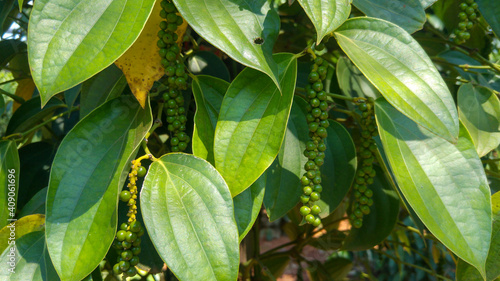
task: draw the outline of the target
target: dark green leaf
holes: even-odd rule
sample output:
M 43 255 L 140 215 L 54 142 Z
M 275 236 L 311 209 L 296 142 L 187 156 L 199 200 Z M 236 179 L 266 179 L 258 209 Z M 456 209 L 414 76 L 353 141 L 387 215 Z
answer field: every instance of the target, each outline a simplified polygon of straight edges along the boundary
M 305 118 L 305 114 L 300 104 L 306 102 L 300 98 L 295 98 L 291 111 L 283 143 L 277 157 L 269 168 L 265 171 L 266 181 L 266 190 L 264 198 L 264 204 L 270 221 L 273 221 L 284 216 L 287 213 L 298 203 L 302 192 L 302 186 L 300 180 L 305 171 L 304 166 L 307 160 L 303 153 L 305 149 L 305 144 L 309 139 L 308 135 L 309 129 Z
M 229 189 L 221 175 L 206 161 L 191 155 L 177 153 L 165 155 L 151 164 L 143 185 L 140 198 L 144 221 L 150 236 L 157 250 L 171 271 L 181 280 L 215 280 L 228 281 L 237 279 L 239 259 L 238 230 L 234 219 L 233 202 Z
M 82 118 L 89 114 L 90 112 L 108 100 L 118 97 L 123 91 L 127 85 L 126 79 L 121 70 L 116 65 L 112 64 L 82 84 L 80 103 L 80 118 Z
M 7 127 L 6 134 L 20 133 L 30 129 L 43 119 L 48 116 L 52 114 L 56 109 L 66 107 L 66 105 L 60 100 L 56 98 L 51 99 L 45 106 L 44 108 L 41 108 L 41 104 L 40 97 L 37 96 L 27 101 L 20 106 L 14 113 L 11 118 Z
M 424 9 L 420 0 L 353 0 L 353 4 L 360 10 L 368 16 L 383 19 L 391 22 L 406 30 L 408 33 L 412 33 L 418 30 L 422 29 L 423 25 L 426 21 L 426 17 Z
M 411 36 L 398 26 L 388 22 L 372 18 L 356 18 L 346 21 L 335 33 L 338 43 L 364 75 L 377 87 L 385 98 L 395 107 L 416 122 L 438 135 L 454 143 L 459 135 L 458 114 L 452 97 L 440 74 L 422 48 Z
M 78 97 L 80 93 L 82 86 L 82 84 L 79 84 L 69 89 L 64 92 L 64 98 L 66 105 L 70 108 L 72 108 Z
M 248 67 L 240 73 L 229 87 L 222 103 L 215 133 L 214 149 L 215 163 L 218 171 L 222 174 L 230 189 L 233 197 L 245 190 L 272 164 L 280 149 L 284 136 L 293 98 L 297 69 L 297 59 L 295 55 L 282 53 L 274 55 L 279 71 L 279 80 L 283 87 L 281 93 L 272 80 L 262 73 Z
M 475 1 L 478 5 L 479 10 L 486 21 L 490 26 L 496 36 L 500 39 L 500 19 L 498 16 L 500 13 L 500 6 L 499 6 L 497 1 L 495 0 L 475 0 Z
M 250 230 L 255 222 L 261 209 L 264 197 L 266 182 L 265 174 L 264 174 L 248 188 L 244 191 L 233 198 L 235 219 L 238 228 L 239 236 L 239 241 L 240 243 Z
M 363 216 L 363 223 L 361 228 L 352 228 L 342 247 L 343 250 L 360 251 L 372 248 L 382 242 L 393 230 L 397 220 L 399 212 L 399 199 L 397 193 L 393 190 L 385 177 L 385 175 L 380 167 L 374 166 L 376 173 L 373 184 L 368 187 L 373 191 L 373 200 L 374 204 L 370 207 L 370 214 Z
M 500 145 L 500 102 L 498 98 L 491 89 L 473 85 L 469 83 L 461 86 L 458 92 L 458 106 L 460 119 L 469 132 L 475 145 L 477 153 L 482 157 Z
M 492 244 L 490 245 L 489 252 L 486 262 L 486 270 L 487 280 L 498 280 L 500 277 L 500 194 L 498 192 L 492 195 L 492 209 L 493 219 Z M 456 278 L 457 281 L 482 281 L 484 280 L 480 273 L 472 266 L 460 259 L 457 265 L 457 269 Z
M 0 207 L 0 228 L 8 224 L 8 219 L 13 219 L 16 211 L 16 206 L 15 202 L 17 198 L 19 186 L 19 179 L 20 167 L 17 147 L 15 141 L 0 141 Z
M 193 74 L 198 75 L 209 75 L 214 77 L 219 78 L 228 82 L 230 81 L 230 75 L 228 70 L 226 66 L 222 60 L 216 55 L 212 52 L 206 51 L 198 51 L 188 58 L 187 63 L 188 68 Z
M 326 147 L 324 163 L 320 168 L 321 172 L 323 190 L 321 194 L 321 198 L 317 203 L 321 209 L 320 217 L 325 217 L 332 213 L 340 204 L 348 192 L 354 179 L 357 165 L 355 145 L 349 133 L 344 126 L 337 122 L 329 119 L 330 125 L 327 129 L 328 136 L 325 141 Z
M 267 281 L 270 280 L 275 280 L 281 276 L 282 276 L 285 270 L 290 262 L 290 256 L 285 253 L 277 253 L 267 257 L 262 258 L 261 265 L 265 266 L 265 270 L 262 270 L 263 274 L 262 278 Z
M 9 40 L 4 40 L 0 41 L 0 67 L 4 67 L 16 54 L 22 52 L 26 52 L 26 48 L 27 48 L 25 43 L 20 41 L 20 40 L 11 39 Z
M 15 0 L 4 0 L 3 2 L 2 0 L 2 4 L 0 7 L 0 27 L 2 27 L 7 17 L 10 13 L 12 9 L 15 2 Z M 2 32 L 2 37 L 3 35 L 3 30 Z
M 303 8 L 315 27 L 317 35 L 316 43 L 319 44 L 325 36 L 331 33 L 343 23 L 349 16 L 351 9 L 351 0 L 299 0 L 298 1 Z
M 459 138 L 456 145 L 452 144 L 422 128 L 392 107 L 389 103 L 379 98 L 376 103 L 376 116 L 383 145 L 391 167 L 397 182 L 403 194 L 417 214 L 430 231 L 448 248 L 461 258 L 471 263 L 484 274 L 484 267 L 491 236 L 491 217 L 490 192 L 484 170 L 473 143 L 466 129 L 461 124 Z
M 92 0 L 88 1 L 70 0 L 36 0 L 31 14 L 28 35 L 28 53 L 33 79 L 39 90 L 43 106 L 53 95 L 70 88 L 91 77 L 111 64 L 125 52 L 138 37 L 146 22 L 153 8 L 154 0 L 131 0 L 127 1 L 115 0 L 106 1 Z
M 77 124 L 64 139 L 59 148 L 55 157 L 51 172 L 46 205 L 46 227 L 47 245 L 54 265 L 62 280 L 79 280 L 90 274 L 103 258 L 108 250 L 113 240 L 117 223 L 116 209 L 117 205 L 118 191 L 122 187 L 128 173 L 130 161 L 134 158 L 138 147 L 152 124 L 152 118 L 150 108 L 142 109 L 132 96 L 123 96 L 107 102 L 92 112 Z
M 24 206 L 19 214 L 19 217 L 23 217 L 32 214 L 45 214 L 45 205 L 47 190 L 47 186 L 36 193 Z
M 210 43 L 244 65 L 262 72 L 268 75 L 276 85 L 279 85 L 278 68 L 272 57 L 272 50 L 278 35 L 280 24 L 279 16 L 267 0 L 256 0 L 252 1 L 240 0 L 173 0 L 176 6 L 183 17 L 196 32 Z
M 193 78 L 192 89 L 196 104 L 196 110 L 194 118 L 195 127 L 193 133 L 192 146 L 193 154 L 206 160 L 213 164 L 214 164 L 214 153 L 213 149 L 214 145 L 214 135 L 220 109 L 224 95 L 229 86 L 229 83 L 223 80 L 210 76 L 201 75 L 194 79 Z
M 474 59 L 467 55 L 457 51 L 452 50 L 448 50 L 440 53 L 438 57 L 445 59 L 449 63 L 459 65 L 481 66 L 480 62 Z M 456 66 L 454 68 L 462 78 L 467 79 L 476 79 L 477 75 L 473 74 L 474 73 L 464 71 L 461 67 Z M 484 74 L 488 73 L 488 70 L 482 69 L 474 69 L 474 72 Z

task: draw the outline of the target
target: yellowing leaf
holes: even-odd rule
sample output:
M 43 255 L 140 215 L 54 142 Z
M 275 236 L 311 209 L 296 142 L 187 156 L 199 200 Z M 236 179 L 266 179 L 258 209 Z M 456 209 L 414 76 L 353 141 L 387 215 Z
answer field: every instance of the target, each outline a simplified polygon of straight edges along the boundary
M 28 79 L 23 79 L 18 81 L 18 86 L 16 90 L 15 95 L 27 100 L 31 99 L 35 89 L 35 85 L 32 79 L 30 78 L 26 78 Z M 21 104 L 19 103 L 14 101 L 13 106 L 13 111 L 14 113 Z
M 154 8 L 144 28 L 138 38 L 134 43 L 115 63 L 123 72 L 126 78 L 132 92 L 143 108 L 144 108 L 148 92 L 151 88 L 156 80 L 160 79 L 164 74 L 164 68 L 160 62 L 159 49 L 157 45 L 157 34 L 160 29 L 159 24 L 163 20 L 160 16 L 161 6 L 161 1 L 156 1 Z M 176 32 L 179 36 L 178 44 L 182 39 L 188 24 L 185 22 L 180 26 Z

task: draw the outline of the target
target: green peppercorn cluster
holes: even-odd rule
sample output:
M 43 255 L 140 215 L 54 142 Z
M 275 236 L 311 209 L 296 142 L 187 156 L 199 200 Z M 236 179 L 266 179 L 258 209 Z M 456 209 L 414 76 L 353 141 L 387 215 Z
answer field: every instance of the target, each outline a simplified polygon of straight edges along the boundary
M 176 152 L 185 150 L 190 139 L 185 132 L 186 130 L 186 111 L 184 105 L 184 98 L 181 91 L 188 89 L 187 81 L 188 77 L 184 63 L 180 55 L 181 50 L 177 42 L 178 36 L 175 32 L 179 26 L 183 24 L 183 18 L 177 14 L 177 10 L 174 4 L 169 0 L 162 0 L 161 5 L 162 9 L 159 15 L 166 20 L 160 23 L 160 30 L 158 34 L 159 39 L 157 44 L 160 49 L 159 52 L 161 59 L 161 63 L 165 69 L 165 73 L 167 77 L 165 84 L 166 90 L 162 95 L 164 102 L 164 108 L 167 116 L 166 120 L 168 124 L 167 127 L 171 134 L 170 142 L 172 151 Z
M 470 37 L 469 31 L 473 28 L 474 24 L 473 21 L 477 19 L 479 11 L 478 10 L 478 4 L 473 1 L 475 0 L 464 0 L 459 6 L 461 11 L 458 15 L 460 21 L 457 27 L 453 32 L 455 36 L 454 41 L 457 44 L 462 44 L 466 42 Z
M 375 157 L 375 153 L 377 149 L 374 139 L 372 137 L 378 134 L 377 128 L 375 124 L 374 114 L 372 104 L 363 102 L 357 105 L 359 109 L 362 113 L 362 117 L 360 121 L 361 131 L 361 142 L 358 148 L 358 153 L 360 161 L 356 172 L 354 186 L 354 201 L 352 204 L 352 211 L 349 217 L 352 225 L 356 228 L 360 228 L 362 226 L 363 216 L 370 213 L 370 208 L 373 204 L 373 191 L 368 187 L 373 183 L 376 173 L 373 168 L 373 164 Z
M 117 262 L 113 267 L 114 274 L 119 274 L 123 273 L 128 276 L 134 276 L 137 272 L 135 268 L 139 261 L 139 257 L 138 256 L 141 251 L 140 245 L 141 241 L 140 237 L 144 234 L 144 230 L 139 221 L 136 220 L 137 208 L 136 204 L 137 196 L 137 187 L 136 183 L 138 177 L 144 177 L 146 174 L 146 168 L 141 165 L 140 160 L 133 160 L 131 170 L 129 174 L 129 182 L 127 186 L 129 190 L 122 190 L 119 196 L 120 200 L 127 203 L 129 210 L 127 214 L 129 220 L 125 223 L 122 223 L 116 235 L 113 245 L 117 252 L 118 256 Z
M 319 216 L 321 209 L 316 203 L 320 198 L 320 194 L 322 190 L 320 168 L 324 161 L 326 147 L 324 140 L 327 136 L 327 132 L 326 128 L 329 126 L 328 117 L 328 110 L 327 95 L 323 88 L 323 80 L 326 78 L 328 63 L 319 57 L 315 59 L 308 78 L 310 83 L 306 86 L 306 94 L 308 103 L 306 119 L 308 123 L 310 140 L 306 144 L 306 149 L 303 153 L 308 159 L 304 167 L 306 171 L 301 180 L 303 190 L 303 194 L 300 199 L 303 205 L 300 209 L 301 214 L 307 223 L 311 224 L 316 227 L 321 224 L 321 220 Z

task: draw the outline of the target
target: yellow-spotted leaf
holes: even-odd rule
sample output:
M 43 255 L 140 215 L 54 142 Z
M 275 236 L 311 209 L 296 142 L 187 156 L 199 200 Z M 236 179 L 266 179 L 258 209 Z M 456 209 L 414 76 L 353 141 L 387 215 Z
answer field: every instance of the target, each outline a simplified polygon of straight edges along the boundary
M 39 90 L 43 106 L 53 95 L 70 88 L 93 76 L 111 64 L 125 52 L 138 37 L 146 22 L 153 8 L 154 0 L 36 0 L 34 4 L 29 23 L 28 38 L 28 54 L 32 77 Z
M 156 42 L 158 41 L 157 33 L 160 29 L 159 24 L 163 20 L 160 16 L 161 6 L 161 1 L 156 1 L 153 10 L 140 35 L 134 43 L 115 63 L 123 72 L 126 78 L 132 92 L 143 108 L 144 108 L 148 93 L 154 82 L 164 75 L 164 68 L 160 62 L 159 49 Z M 181 40 L 188 24 L 184 22 L 184 24 L 180 26 L 176 32 L 179 36 L 179 40 Z
M 486 176 L 482 164 L 469 134 L 463 125 L 460 125 L 459 137 L 455 145 L 439 137 L 420 126 L 401 113 L 380 97 L 376 102 L 375 113 L 383 146 L 395 178 L 403 195 L 411 207 L 434 236 L 459 257 L 476 267 L 485 277 L 485 265 L 491 238 L 492 226 L 492 217 L 490 193 Z
M 390 104 L 414 121 L 441 137 L 451 142 L 456 142 L 459 131 L 458 113 L 453 99 L 446 84 L 428 56 L 419 44 L 402 28 L 392 23 L 379 19 L 365 17 L 349 19 L 334 32 L 340 46 L 359 69 L 373 85 L 377 88 Z

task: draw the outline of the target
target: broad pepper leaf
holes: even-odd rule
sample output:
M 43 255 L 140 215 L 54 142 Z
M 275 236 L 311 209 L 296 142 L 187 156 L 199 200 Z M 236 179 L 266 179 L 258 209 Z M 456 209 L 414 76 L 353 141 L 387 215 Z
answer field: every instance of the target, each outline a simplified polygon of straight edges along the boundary
M 9 223 L 9 219 L 14 219 L 16 211 L 16 205 L 19 186 L 19 181 L 20 165 L 17 147 L 15 141 L 0 141 L 0 205 L 0 227 L 3 227 Z
M 223 98 L 229 86 L 229 82 L 211 76 L 201 75 L 192 80 L 192 90 L 196 104 L 196 111 L 194 117 L 194 128 L 192 142 L 192 146 L 193 154 L 206 160 L 215 165 L 214 158 L 214 137 L 219 113 Z
M 241 242 L 245 237 L 251 229 L 260 212 L 262 205 L 264 197 L 266 184 L 265 174 L 264 174 L 248 188 L 244 191 L 233 198 L 235 218 L 238 229 L 239 235 L 239 242 Z
M 497 1 L 493 0 L 476 0 L 474 1 L 478 4 L 479 12 L 480 10 L 482 16 L 490 26 L 496 36 L 496 37 L 500 39 L 500 19 L 498 16 L 500 13 L 500 6 L 499 6 Z
M 46 204 L 46 235 L 48 251 L 61 280 L 79 280 L 90 274 L 104 257 L 113 240 L 117 225 L 117 203 L 118 193 L 124 182 L 128 173 L 130 161 L 134 158 L 139 145 L 152 124 L 151 108 L 142 109 L 132 96 L 123 96 L 107 102 L 80 121 L 64 138 L 56 154 L 51 171 Z
M 491 89 L 479 86 L 474 86 L 470 83 L 460 86 L 458 93 L 458 107 L 460 119 L 469 132 L 475 145 L 477 153 L 482 157 L 500 145 L 500 102 L 498 98 Z
M 452 97 L 446 84 L 428 56 L 418 43 L 405 31 L 397 25 L 382 20 L 371 18 L 354 18 L 347 21 L 335 31 L 335 35 L 339 44 L 353 62 L 368 79 L 378 89 L 388 102 L 411 119 L 441 137 L 451 142 L 456 142 L 459 131 L 458 114 Z
M 377 99 L 375 109 L 376 118 L 384 149 L 397 182 L 404 196 L 410 205 L 426 226 L 443 244 L 461 258 L 472 264 L 485 276 L 485 264 L 491 237 L 491 202 L 488 184 L 483 167 L 470 136 L 464 126 L 460 125 L 460 134 L 456 144 L 450 143 L 419 126 L 394 108 L 386 101 L 382 99 Z
M 33 214 L 45 214 L 45 206 L 46 196 L 48 188 L 46 187 L 36 193 L 24 206 L 19 214 L 19 217 L 23 218 L 21 217 L 27 216 Z
M 39 231 L 43 231 L 45 228 L 45 216 L 42 214 L 35 214 L 33 215 L 29 215 L 12 222 L 5 226 L 0 230 L 0 253 L 14 244 L 16 240 L 25 235 L 32 232 Z M 12 232 L 14 232 L 14 236 L 11 236 Z
M 187 154 L 176 153 L 165 155 L 151 164 L 143 185 L 140 198 L 144 222 L 152 241 L 158 252 L 169 268 L 179 280 L 218 280 L 222 281 L 231 280 L 236 281 L 238 274 L 239 255 L 238 230 L 234 217 L 232 197 L 227 185 L 222 177 L 212 165 L 203 159 Z
M 272 50 L 279 32 L 280 22 L 278 14 L 267 0 L 256 0 L 252 1 L 240 0 L 173 0 L 176 6 L 183 17 L 188 23 L 200 36 L 235 60 L 244 65 L 262 72 L 269 76 L 279 88 L 278 68 L 273 59 Z
M 298 1 L 315 27 L 317 35 L 317 44 L 319 44 L 325 36 L 331 33 L 347 19 L 351 10 L 351 0 L 299 0 Z
M 266 181 L 266 190 L 264 198 L 264 203 L 269 220 L 274 221 L 282 217 L 292 209 L 299 201 L 302 194 L 302 185 L 300 179 L 305 172 L 304 166 L 308 159 L 304 156 L 305 144 L 309 139 L 309 128 L 305 116 L 305 109 L 300 106 L 306 103 L 303 99 L 296 97 L 292 106 L 283 143 L 277 157 L 265 173 Z
M 237 76 L 228 89 L 222 103 L 215 133 L 214 150 L 215 166 L 227 182 L 233 197 L 245 190 L 271 165 L 278 153 L 283 140 L 289 115 L 291 108 L 297 73 L 297 56 L 290 54 L 283 53 L 274 55 L 279 71 L 279 80 L 283 87 L 281 92 L 270 78 L 260 72 L 253 69 L 247 68 Z
M 78 84 L 91 77 L 111 64 L 125 52 L 138 37 L 146 22 L 153 8 L 154 0 L 104 0 L 40 0 L 35 2 L 31 14 L 28 33 L 28 53 L 33 79 L 39 90 L 43 106 L 54 95 Z

